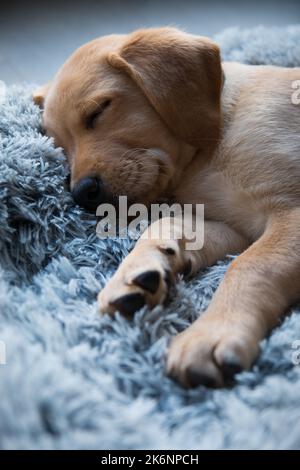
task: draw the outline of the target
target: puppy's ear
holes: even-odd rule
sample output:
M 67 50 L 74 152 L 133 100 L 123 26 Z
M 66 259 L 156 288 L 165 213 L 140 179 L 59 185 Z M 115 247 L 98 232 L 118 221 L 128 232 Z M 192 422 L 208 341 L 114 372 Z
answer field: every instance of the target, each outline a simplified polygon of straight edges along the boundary
M 157 29 L 141 30 L 131 34 L 118 52 L 110 53 L 107 59 L 112 66 L 124 71 L 131 77 L 142 90 L 152 105 L 173 133 L 182 140 L 197 148 L 214 148 L 219 140 L 221 115 L 220 106 L 220 99 L 222 83 L 222 72 L 219 47 L 207 38 L 190 35 L 172 28 L 161 28 Z
M 34 103 L 40 107 L 43 108 L 45 99 L 47 94 L 50 87 L 50 83 L 48 83 L 44 85 L 35 90 L 32 95 Z

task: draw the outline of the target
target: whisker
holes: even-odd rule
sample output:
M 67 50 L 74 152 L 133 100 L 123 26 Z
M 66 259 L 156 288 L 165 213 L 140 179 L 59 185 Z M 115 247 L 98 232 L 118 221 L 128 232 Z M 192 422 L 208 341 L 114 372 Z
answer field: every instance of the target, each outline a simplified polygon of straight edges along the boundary
M 133 149 L 129 149 L 124 152 L 121 156 L 120 158 L 123 158 L 129 154 L 131 156 L 137 153 L 138 152 L 143 152 L 147 150 L 148 150 L 150 149 L 139 148 L 135 148 Z

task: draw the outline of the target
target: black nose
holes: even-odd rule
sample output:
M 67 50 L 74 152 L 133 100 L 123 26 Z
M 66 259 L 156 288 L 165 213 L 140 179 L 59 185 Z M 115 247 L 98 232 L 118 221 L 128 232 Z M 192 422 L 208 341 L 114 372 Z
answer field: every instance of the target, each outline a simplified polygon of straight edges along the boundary
M 72 191 L 72 195 L 76 203 L 81 206 L 89 210 L 95 210 L 99 205 L 107 200 L 107 195 L 103 184 L 100 178 L 94 177 L 86 177 L 77 182 Z

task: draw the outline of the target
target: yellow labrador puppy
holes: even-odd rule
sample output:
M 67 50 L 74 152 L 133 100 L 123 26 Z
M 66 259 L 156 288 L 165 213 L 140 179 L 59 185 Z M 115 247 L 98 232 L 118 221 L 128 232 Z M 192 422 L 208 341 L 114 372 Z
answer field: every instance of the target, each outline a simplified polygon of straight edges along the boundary
M 221 63 L 219 47 L 209 39 L 187 34 L 171 27 L 138 31 L 128 35 L 113 35 L 97 39 L 79 48 L 60 69 L 52 82 L 35 93 L 35 101 L 44 107 L 43 122 L 47 134 L 54 137 L 56 144 L 65 148 L 71 167 L 71 187 L 75 200 L 87 208 L 92 208 L 119 195 L 127 195 L 131 201 L 149 204 L 163 197 L 179 203 L 205 203 L 205 237 L 203 249 L 195 251 L 186 250 L 186 239 L 149 239 L 146 231 L 99 296 L 100 311 L 112 314 L 117 310 L 128 316 L 146 303 L 151 307 L 164 301 L 170 284 L 180 272 L 194 273 L 231 253 L 243 252 L 231 265 L 206 312 L 186 330 L 174 338 L 167 353 L 167 373 L 186 386 L 221 386 L 237 372 L 250 366 L 258 354 L 260 342 L 288 307 L 300 297 L 300 108 L 292 100 L 293 82 L 300 79 L 300 69 L 289 69 L 267 66 L 251 66 L 234 63 Z M 182 223 L 174 218 L 172 222 L 176 231 Z M 163 219 L 162 225 L 171 221 Z

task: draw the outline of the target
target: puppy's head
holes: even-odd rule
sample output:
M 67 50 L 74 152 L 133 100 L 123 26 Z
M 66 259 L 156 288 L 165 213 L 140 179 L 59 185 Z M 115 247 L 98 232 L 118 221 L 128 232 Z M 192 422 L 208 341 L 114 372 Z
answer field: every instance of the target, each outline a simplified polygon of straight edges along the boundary
M 91 209 L 102 202 L 108 202 L 113 196 L 126 195 L 133 201 L 148 203 L 158 199 L 178 177 L 178 173 L 198 150 L 213 151 L 217 143 L 220 129 L 220 100 L 222 73 L 218 46 L 208 39 L 187 34 L 172 28 L 162 28 L 137 31 L 129 35 L 109 36 L 94 40 L 78 49 L 61 68 L 51 83 L 36 91 L 34 98 L 36 103 L 44 107 L 43 122 L 47 134 L 54 137 L 56 144 L 65 148 L 71 167 L 71 188 L 76 201 Z

